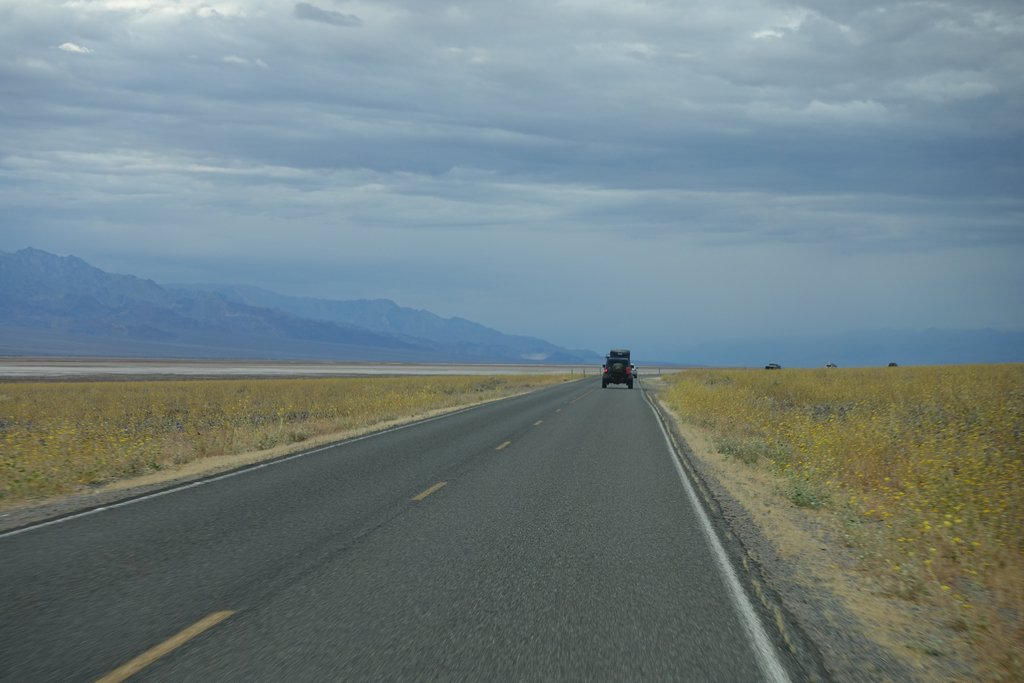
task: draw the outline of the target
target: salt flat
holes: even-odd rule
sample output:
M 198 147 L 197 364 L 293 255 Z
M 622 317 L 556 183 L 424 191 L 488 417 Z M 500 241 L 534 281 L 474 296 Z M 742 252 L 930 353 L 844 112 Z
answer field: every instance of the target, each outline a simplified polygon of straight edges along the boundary
M 163 359 L 65 358 L 41 357 L 0 357 L 0 381 L 77 380 L 113 380 L 272 377 L 326 377 L 371 376 L 536 374 L 570 373 L 592 375 L 599 371 L 598 366 L 523 364 L 473 364 L 286 361 Z

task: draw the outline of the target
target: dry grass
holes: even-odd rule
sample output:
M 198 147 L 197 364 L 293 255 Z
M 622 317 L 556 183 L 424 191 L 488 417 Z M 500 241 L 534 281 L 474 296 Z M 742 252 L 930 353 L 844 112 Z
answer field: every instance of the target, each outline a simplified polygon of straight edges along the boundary
M 188 463 L 199 458 L 256 451 L 447 408 L 456 407 L 516 393 L 531 387 L 568 381 L 568 375 L 511 375 L 496 377 L 349 378 L 58 383 L 15 383 L 0 386 L 0 504 L 8 505 L 28 499 L 69 492 L 87 485 Z
M 668 401 L 684 420 L 707 430 L 721 453 L 775 473 L 780 489 L 794 505 L 823 509 L 844 519 L 849 545 L 857 549 L 860 568 L 884 582 L 891 594 L 907 600 L 943 606 L 950 624 L 962 629 L 987 658 L 998 663 L 993 676 L 1016 680 L 1023 676 L 1024 627 L 1024 365 L 995 365 L 867 369 L 684 371 L 669 378 Z

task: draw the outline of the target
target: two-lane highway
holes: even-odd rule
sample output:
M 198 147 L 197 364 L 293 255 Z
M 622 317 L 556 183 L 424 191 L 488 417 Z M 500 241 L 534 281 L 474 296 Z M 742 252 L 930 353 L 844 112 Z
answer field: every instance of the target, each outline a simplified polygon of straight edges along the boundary
M 323 448 L 286 461 L 48 526 L 0 536 L 0 681 L 97 681 L 134 660 L 130 681 L 434 680 L 641 680 L 736 681 L 786 680 L 779 663 L 750 637 L 760 627 L 742 614 L 685 489 L 656 416 L 640 390 L 608 388 L 588 379 Z

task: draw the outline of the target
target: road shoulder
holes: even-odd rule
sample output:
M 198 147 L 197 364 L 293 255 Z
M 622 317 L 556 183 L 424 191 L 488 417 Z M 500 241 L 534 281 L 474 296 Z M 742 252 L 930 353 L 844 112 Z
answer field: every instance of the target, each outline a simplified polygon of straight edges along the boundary
M 660 409 L 682 454 L 701 481 L 729 531 L 736 536 L 748 557 L 759 566 L 764 583 L 778 598 L 788 619 L 794 621 L 803 637 L 816 650 L 815 657 L 831 679 L 838 682 L 937 681 L 970 680 L 969 653 L 955 647 L 957 635 L 941 625 L 942 619 L 928 608 L 903 602 L 883 594 L 877 585 L 856 570 L 856 556 L 843 540 L 843 531 L 834 514 L 794 507 L 779 491 L 779 483 L 768 471 L 722 457 L 700 430 L 682 422 L 658 396 L 663 383 L 657 378 L 644 379 L 644 387 Z M 937 657 L 924 653 L 939 638 L 949 656 Z

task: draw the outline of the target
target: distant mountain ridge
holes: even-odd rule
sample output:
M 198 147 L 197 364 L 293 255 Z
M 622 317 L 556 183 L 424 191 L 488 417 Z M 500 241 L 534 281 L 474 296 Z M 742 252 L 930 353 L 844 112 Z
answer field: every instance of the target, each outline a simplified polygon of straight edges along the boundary
M 242 304 L 279 310 L 305 318 L 361 327 L 376 332 L 391 335 L 411 343 L 423 344 L 425 340 L 440 345 L 439 349 L 475 356 L 498 357 L 515 357 L 534 362 L 574 362 L 568 358 L 586 358 L 593 362 L 600 362 L 601 357 L 593 351 L 566 349 L 536 338 L 504 334 L 486 326 L 459 317 L 443 318 L 428 311 L 402 307 L 389 299 L 359 300 L 330 300 L 282 295 L 254 286 L 243 286 L 166 284 L 167 288 L 215 293 Z
M 0 251 L 0 325 L 21 328 L 17 344 L 2 345 L 0 353 L 31 355 L 33 343 L 23 330 L 34 330 L 40 348 L 53 348 L 54 343 L 73 347 L 88 337 L 88 348 L 103 348 L 102 339 L 116 340 L 119 353 L 132 355 L 132 341 L 149 354 L 160 353 L 162 343 L 173 357 L 225 357 L 216 350 L 235 349 L 245 357 L 330 359 L 337 360 L 389 360 L 413 362 L 531 362 L 572 363 L 595 362 L 596 352 L 574 352 L 534 338 L 506 335 L 469 321 L 441 318 L 426 311 L 407 310 L 390 301 L 348 302 L 286 297 L 253 287 L 223 287 L 224 292 L 203 286 L 164 286 L 130 275 L 109 274 L 74 256 L 61 257 L 31 247 L 12 254 Z M 325 315 L 301 315 L 302 310 L 314 313 L 322 309 Z M 366 320 L 375 326 L 369 327 L 348 320 Z M 427 332 L 423 337 L 409 332 L 416 330 Z

